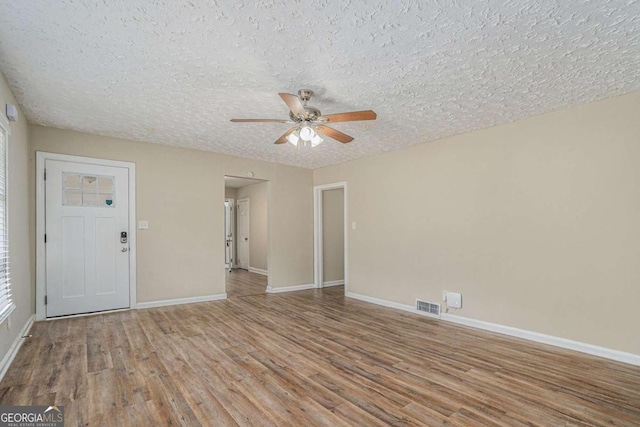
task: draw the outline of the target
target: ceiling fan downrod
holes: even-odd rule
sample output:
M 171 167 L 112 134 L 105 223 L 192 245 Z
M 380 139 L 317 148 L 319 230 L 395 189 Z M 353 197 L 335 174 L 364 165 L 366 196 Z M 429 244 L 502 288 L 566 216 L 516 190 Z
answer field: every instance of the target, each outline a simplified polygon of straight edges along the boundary
M 304 106 L 307 106 L 307 102 L 310 100 L 314 93 L 312 90 L 308 89 L 300 89 L 298 92 L 298 96 L 302 102 Z

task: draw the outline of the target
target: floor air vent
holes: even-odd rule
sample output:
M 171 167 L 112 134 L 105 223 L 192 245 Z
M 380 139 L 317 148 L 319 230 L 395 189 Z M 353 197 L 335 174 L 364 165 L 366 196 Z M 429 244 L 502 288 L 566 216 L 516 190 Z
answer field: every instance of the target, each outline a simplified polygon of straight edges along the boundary
M 420 300 L 416 300 L 416 310 L 418 311 L 434 317 L 440 317 L 440 311 L 441 307 L 440 304 Z

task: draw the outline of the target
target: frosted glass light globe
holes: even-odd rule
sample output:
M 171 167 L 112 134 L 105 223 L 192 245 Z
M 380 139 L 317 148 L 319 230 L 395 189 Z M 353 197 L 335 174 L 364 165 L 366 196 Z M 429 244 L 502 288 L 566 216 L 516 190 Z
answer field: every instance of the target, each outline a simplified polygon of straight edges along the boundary
M 324 141 L 323 140 L 318 134 L 315 134 L 311 140 L 312 147 L 316 147 L 317 146 Z
M 315 136 L 315 132 L 309 127 L 308 126 L 304 126 L 300 131 L 300 138 L 304 141 L 309 141 Z
M 299 139 L 299 138 L 296 134 L 296 132 L 294 132 L 287 136 L 286 138 L 292 145 L 297 146 Z

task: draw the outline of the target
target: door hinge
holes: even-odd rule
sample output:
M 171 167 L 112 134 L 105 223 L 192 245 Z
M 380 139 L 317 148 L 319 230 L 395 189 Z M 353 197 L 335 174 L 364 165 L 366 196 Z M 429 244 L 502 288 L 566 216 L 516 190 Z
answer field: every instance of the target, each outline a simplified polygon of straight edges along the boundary
M 44 180 L 46 181 L 47 178 L 45 177 L 47 177 L 46 170 L 45 168 L 44 170 Z
M 44 242 L 47 243 L 47 236 L 48 235 L 44 234 Z
M 47 295 L 45 295 L 44 300 L 44 304 L 47 305 L 48 301 Z

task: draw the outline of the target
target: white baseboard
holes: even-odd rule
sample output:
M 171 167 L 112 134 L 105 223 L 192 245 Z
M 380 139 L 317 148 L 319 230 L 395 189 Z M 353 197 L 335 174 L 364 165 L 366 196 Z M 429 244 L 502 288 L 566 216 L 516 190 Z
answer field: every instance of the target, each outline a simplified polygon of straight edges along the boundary
M 18 352 L 24 341 L 24 336 L 27 335 L 31 328 L 35 319 L 35 315 L 32 315 L 27 321 L 18 334 L 8 351 L 5 355 L 0 363 L 0 382 L 6 373 Z
M 339 286 L 344 285 L 344 279 L 340 279 L 342 280 L 338 280 L 323 282 L 323 287 Z
M 390 301 L 350 292 L 346 292 L 346 296 L 352 298 L 382 306 L 388 307 L 410 312 L 417 314 L 423 314 L 422 312 L 418 312 L 413 306 L 403 304 Z
M 213 301 L 223 300 L 227 299 L 227 293 L 222 294 L 208 295 L 204 296 L 196 297 L 181 298 L 168 300 L 162 300 L 146 302 L 138 302 L 135 309 L 144 309 L 149 308 L 176 305 L 194 303 Z
M 442 313 L 440 319 L 445 321 L 475 328 L 494 332 L 525 339 L 531 341 L 537 342 L 588 354 L 633 365 L 640 366 L 640 355 L 620 351 L 567 339 L 512 327 L 455 315 L 446 313 Z M 391 308 L 393 308 L 417 314 L 425 314 L 418 311 L 412 306 L 358 294 L 347 292 L 346 296 L 356 299 Z
M 268 276 L 268 271 L 266 270 L 261 269 L 252 267 L 250 267 L 249 266 L 248 271 L 251 272 L 263 275 Z
M 454 323 L 499 333 L 567 349 L 605 358 L 633 365 L 640 366 L 640 355 L 620 351 L 599 346 L 531 331 L 469 318 L 445 313 L 442 313 L 442 320 L 448 321 Z
M 308 284 L 304 285 L 300 285 L 284 287 L 277 287 L 275 288 L 271 286 L 268 286 L 266 292 L 269 293 L 279 293 L 296 291 L 303 290 L 311 289 L 315 287 L 315 285 L 313 284 Z

